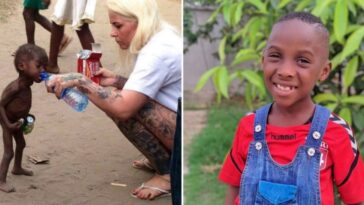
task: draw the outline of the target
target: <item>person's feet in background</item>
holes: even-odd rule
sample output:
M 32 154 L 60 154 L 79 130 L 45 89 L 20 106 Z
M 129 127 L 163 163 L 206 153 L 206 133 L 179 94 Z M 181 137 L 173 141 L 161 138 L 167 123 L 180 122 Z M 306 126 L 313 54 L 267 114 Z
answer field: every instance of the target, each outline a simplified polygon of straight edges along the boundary
M 68 37 L 64 37 L 64 28 L 65 24 L 72 24 L 73 29 L 75 30 L 81 43 L 82 49 L 92 50 L 92 43 L 95 42 L 92 34 L 89 28 L 89 23 L 94 22 L 94 13 L 96 5 L 96 1 L 76 1 L 76 5 L 74 5 L 73 1 L 62 0 L 58 0 L 55 5 L 53 14 L 51 18 L 52 20 L 52 26 L 50 44 L 49 56 L 49 60 L 47 68 L 47 72 L 54 73 L 59 73 L 60 69 L 58 63 L 58 55 L 68 46 L 72 39 Z M 88 18 L 84 18 L 85 15 Z M 73 12 L 66 12 L 71 11 Z
M 35 44 L 35 32 L 36 24 L 34 23 L 37 23 L 43 27 L 43 28 L 51 33 L 52 27 L 52 25 L 50 21 L 45 17 L 39 13 L 39 10 L 44 10 L 48 8 L 51 2 L 50 0 L 24 0 L 23 3 L 24 8 L 23 11 L 23 16 L 25 24 L 25 27 L 27 39 L 27 43 L 31 44 Z M 61 43 L 59 47 L 59 54 L 63 52 L 73 39 L 65 34 L 62 39 Z M 15 56 L 15 52 L 14 51 L 11 55 L 11 56 Z

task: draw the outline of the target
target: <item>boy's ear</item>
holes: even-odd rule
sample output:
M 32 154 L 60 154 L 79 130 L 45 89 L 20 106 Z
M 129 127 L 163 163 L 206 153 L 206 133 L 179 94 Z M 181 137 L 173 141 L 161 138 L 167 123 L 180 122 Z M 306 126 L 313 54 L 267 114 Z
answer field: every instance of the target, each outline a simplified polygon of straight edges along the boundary
M 330 73 L 331 71 L 332 65 L 330 61 L 328 59 L 326 63 L 325 64 L 325 65 L 322 70 L 319 78 L 319 81 L 323 81 L 326 80 L 326 79 Z
M 18 65 L 18 69 L 22 71 L 23 71 L 25 66 L 24 62 L 20 62 Z

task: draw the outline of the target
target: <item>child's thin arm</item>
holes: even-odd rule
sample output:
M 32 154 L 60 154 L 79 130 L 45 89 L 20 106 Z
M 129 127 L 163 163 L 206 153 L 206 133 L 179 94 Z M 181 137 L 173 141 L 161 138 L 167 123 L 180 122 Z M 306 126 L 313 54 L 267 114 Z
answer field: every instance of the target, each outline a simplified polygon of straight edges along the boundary
M 226 193 L 225 204 L 226 205 L 234 205 L 235 200 L 239 192 L 239 187 L 234 186 L 230 185 L 228 185 Z
M 10 122 L 6 114 L 5 107 L 13 98 L 17 92 L 17 90 L 16 89 L 12 89 L 10 90 L 4 91 L 0 104 L 0 116 L 2 120 L 5 124 L 5 126 L 9 128 L 10 129 L 16 129 L 20 128 L 21 124 L 22 123 L 17 122 L 13 123 Z
M 2 120 L 5 124 L 5 126 L 12 130 L 15 129 L 19 129 L 21 125 L 21 123 L 19 122 L 11 123 L 7 117 L 6 114 L 4 107 L 5 106 L 0 105 L 0 116 Z

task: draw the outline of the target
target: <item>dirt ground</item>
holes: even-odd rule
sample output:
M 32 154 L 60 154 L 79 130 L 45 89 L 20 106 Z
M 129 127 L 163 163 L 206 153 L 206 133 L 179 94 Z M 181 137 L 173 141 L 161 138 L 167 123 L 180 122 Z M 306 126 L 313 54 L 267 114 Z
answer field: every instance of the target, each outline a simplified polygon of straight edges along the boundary
M 184 119 L 183 120 L 184 129 L 183 130 L 183 147 L 184 145 L 183 154 L 183 173 L 184 175 L 188 174 L 189 170 L 188 165 L 188 159 L 190 151 L 190 145 L 192 141 L 192 140 L 203 129 L 206 123 L 207 117 L 207 110 L 184 110 L 183 115 Z
M 118 130 L 111 120 L 101 111 L 94 106 L 90 104 L 84 113 L 76 113 L 63 102 L 58 100 L 52 95 L 47 93 L 43 83 L 32 85 L 33 95 L 33 104 L 31 113 L 37 116 L 34 131 L 26 136 L 27 146 L 24 151 L 23 166 L 34 171 L 35 175 L 31 177 L 13 175 L 8 173 L 8 182 L 15 186 L 17 191 L 9 194 L 0 193 L 0 205 L 39 205 L 72 204 L 107 205 L 152 204 L 164 205 L 171 204 L 171 198 L 168 197 L 149 202 L 142 201 L 131 197 L 130 192 L 144 181 L 150 178 L 153 174 L 133 169 L 131 165 L 132 160 L 142 157 L 139 153 Z M 17 77 L 11 54 L 20 45 L 26 42 L 24 23 L 22 15 L 22 0 L 15 0 L 18 4 L 5 23 L 0 23 L 0 92 L 11 81 Z M 96 41 L 101 43 L 103 52 L 102 62 L 104 66 L 127 76 L 131 70 L 119 70 L 117 57 L 118 53 L 116 44 L 109 36 L 110 27 L 105 6 L 103 0 L 99 0 L 96 12 L 96 22 L 90 26 Z M 62 72 L 68 72 L 75 71 L 76 65 L 76 54 L 81 48 L 76 34 L 67 25 L 66 33 L 73 36 L 73 41 L 60 58 L 59 62 Z M 181 0 L 157 0 L 163 17 L 181 31 Z M 50 34 L 36 24 L 36 43 L 48 50 Z M 33 164 L 27 159 L 30 155 L 49 160 L 49 164 Z M 49 10 L 40 12 L 49 18 L 55 1 L 54 0 Z M 126 187 L 112 186 L 111 182 L 126 184 Z M 0 140 L 0 153 L 3 152 L 2 140 Z

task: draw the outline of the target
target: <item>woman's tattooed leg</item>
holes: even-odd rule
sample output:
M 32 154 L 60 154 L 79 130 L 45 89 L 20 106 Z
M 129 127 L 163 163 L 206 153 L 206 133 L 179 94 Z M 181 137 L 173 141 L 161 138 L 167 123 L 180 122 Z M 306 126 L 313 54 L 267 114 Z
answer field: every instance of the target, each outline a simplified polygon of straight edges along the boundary
M 176 113 L 170 110 L 162 105 L 158 103 L 153 100 L 150 100 L 140 109 L 135 117 L 142 124 L 161 141 L 161 142 L 168 150 L 170 153 L 173 146 L 173 140 L 175 132 L 176 126 Z
M 165 148 L 155 136 L 150 132 L 140 123 L 136 119 L 132 118 L 126 121 L 122 122 L 114 118 L 114 121 L 120 130 L 131 143 L 149 160 L 152 165 L 156 170 L 158 174 L 170 174 L 170 152 L 165 149 Z

